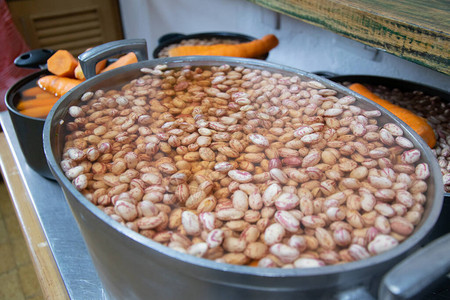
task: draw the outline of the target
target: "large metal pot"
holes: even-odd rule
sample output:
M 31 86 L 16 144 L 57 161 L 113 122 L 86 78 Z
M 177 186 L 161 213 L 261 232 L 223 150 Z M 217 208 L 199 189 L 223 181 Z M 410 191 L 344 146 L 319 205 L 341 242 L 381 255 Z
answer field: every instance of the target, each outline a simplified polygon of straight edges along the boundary
M 358 299 L 369 299 L 375 296 L 380 286 L 381 277 L 396 264 L 424 244 L 439 215 L 443 201 L 441 176 L 436 161 L 427 146 L 411 129 L 389 112 L 339 85 L 321 77 L 288 67 L 257 60 L 216 57 L 179 57 L 173 58 L 143 61 L 90 78 L 62 97 L 54 107 L 46 121 L 44 129 L 44 149 L 50 168 L 62 188 L 80 228 L 95 266 L 109 298 L 114 299 L 286 299 L 330 299 L 335 298 Z M 382 121 L 394 121 L 401 126 L 406 135 L 422 153 L 422 160 L 429 164 L 432 175 L 428 180 L 427 201 L 423 218 L 412 236 L 392 250 L 371 258 L 346 264 L 307 269 L 269 269 L 225 264 L 199 258 L 178 252 L 153 241 L 119 224 L 101 211 L 74 188 L 59 166 L 61 160 L 64 131 L 63 120 L 65 120 L 70 106 L 77 103 L 84 92 L 120 86 L 138 76 L 141 68 L 165 64 L 170 67 L 220 65 L 225 63 L 234 66 L 240 65 L 297 75 L 301 77 L 317 80 L 343 94 L 350 94 L 354 96 L 367 107 L 380 109 L 383 113 Z M 94 74 L 95 62 L 123 50 L 110 43 L 93 49 L 94 62 L 85 56 L 79 58 L 88 69 L 84 72 L 88 77 Z M 145 57 L 145 46 L 138 51 L 140 57 Z M 138 47 L 144 41 L 134 41 Z M 389 290 L 382 289 L 384 295 L 389 294 Z M 436 247 L 437 251 L 442 251 L 442 247 Z M 113 47 L 114 51 L 104 50 Z

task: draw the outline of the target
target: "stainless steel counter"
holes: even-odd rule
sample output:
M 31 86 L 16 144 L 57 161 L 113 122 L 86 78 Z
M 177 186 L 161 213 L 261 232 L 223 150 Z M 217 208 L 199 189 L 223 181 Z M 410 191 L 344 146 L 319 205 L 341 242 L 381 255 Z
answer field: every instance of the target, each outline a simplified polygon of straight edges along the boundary
M 60 187 L 57 182 L 45 178 L 41 176 L 29 167 L 26 162 L 17 140 L 16 134 L 7 111 L 0 112 L 0 122 L 10 148 L 20 176 L 23 181 L 48 243 L 70 299 L 91 300 L 102 299 L 106 299 L 105 293 L 92 262 L 85 244 L 73 215 Z

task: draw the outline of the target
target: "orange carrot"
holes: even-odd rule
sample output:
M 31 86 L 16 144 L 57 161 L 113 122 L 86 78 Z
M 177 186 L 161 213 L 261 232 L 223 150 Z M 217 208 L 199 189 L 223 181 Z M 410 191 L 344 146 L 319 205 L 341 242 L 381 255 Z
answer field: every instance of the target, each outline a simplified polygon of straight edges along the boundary
M 69 77 L 73 78 L 75 69 L 78 63 L 78 61 L 74 58 L 72 54 L 66 50 L 57 50 L 47 61 L 47 67 L 49 71 L 53 74 L 58 76 Z
M 43 98 L 47 98 L 54 97 L 56 96 L 44 90 L 39 87 L 39 88 L 41 91 L 41 93 L 37 94 L 36 94 L 34 98 L 38 98 L 36 99 Z
M 134 52 L 130 52 L 120 57 L 114 62 L 112 63 L 100 72 L 103 73 L 112 70 L 116 68 L 131 64 L 135 63 L 138 61 L 136 56 Z
M 19 111 L 30 108 L 42 106 L 51 105 L 55 104 L 59 98 L 52 96 L 54 97 L 46 98 L 35 98 L 27 100 L 20 100 L 16 107 Z
M 76 79 L 80 80 L 84 80 L 86 79 L 83 72 L 80 64 L 78 62 L 78 64 L 74 71 L 74 75 Z M 106 60 L 103 60 L 96 64 L 96 74 L 99 74 L 105 67 L 107 62 Z
M 51 105 L 46 105 L 30 108 L 22 110 L 19 112 L 21 113 L 28 116 L 38 118 L 45 118 L 48 114 L 53 106 L 53 104 L 49 104 Z
M 76 79 L 83 80 L 85 80 L 86 79 L 81 68 L 81 66 L 79 62 L 78 62 L 77 66 L 74 71 L 74 75 Z M 105 68 L 107 61 L 108 60 L 103 60 L 99 62 L 98 62 L 96 66 L 96 74 L 98 74 Z M 89 48 L 85 50 L 87 51 L 93 48 Z
M 85 80 L 85 77 L 81 68 L 81 66 L 78 62 L 78 64 L 74 71 L 74 77 L 79 80 Z
M 80 80 L 63 77 L 51 75 L 46 76 L 42 77 L 36 83 L 43 89 L 59 97 L 63 95 L 76 86 L 83 82 Z
M 260 260 L 258 259 L 254 259 L 247 265 L 253 267 L 258 267 L 258 264 Z
M 430 148 L 434 147 L 436 143 L 436 139 L 435 134 L 432 127 L 429 125 L 425 119 L 415 114 L 409 110 L 401 107 L 390 102 L 384 99 L 380 98 L 371 92 L 364 86 L 358 83 L 355 83 L 349 86 L 349 88 L 363 96 L 373 101 L 382 106 L 391 112 L 398 117 L 414 130 L 418 134 L 419 134 L 429 146 Z
M 249 42 L 237 44 L 225 44 L 205 45 L 183 46 L 176 47 L 169 50 L 169 56 L 173 57 L 174 56 L 199 55 L 228 56 L 236 57 L 255 58 L 262 56 L 278 45 L 278 40 L 276 36 L 272 34 L 269 34 L 260 39 L 257 39 Z
M 22 97 L 34 97 L 39 94 L 44 92 L 45 93 L 40 87 L 36 86 L 34 87 L 33 87 L 26 89 L 21 92 Z
M 31 88 L 30 88 L 21 92 L 21 101 L 26 100 L 36 99 L 53 98 L 56 96 L 44 90 L 38 86 L 36 86 Z

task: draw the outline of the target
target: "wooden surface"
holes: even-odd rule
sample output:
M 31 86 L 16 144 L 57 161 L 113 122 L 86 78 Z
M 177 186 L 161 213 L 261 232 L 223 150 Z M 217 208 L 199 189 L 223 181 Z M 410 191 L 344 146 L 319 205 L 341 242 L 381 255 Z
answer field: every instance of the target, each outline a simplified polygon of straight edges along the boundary
M 267 8 L 329 30 L 357 41 L 446 74 L 450 76 L 450 0 L 399 0 L 393 1 L 387 0 L 257 0 L 248 0 Z
M 21 179 L 5 136 L 2 131 L 0 134 L 0 164 L 3 177 L 7 186 L 26 242 L 42 289 L 43 294 L 45 299 L 69 299 L 68 295 L 47 241 L 38 218 Z

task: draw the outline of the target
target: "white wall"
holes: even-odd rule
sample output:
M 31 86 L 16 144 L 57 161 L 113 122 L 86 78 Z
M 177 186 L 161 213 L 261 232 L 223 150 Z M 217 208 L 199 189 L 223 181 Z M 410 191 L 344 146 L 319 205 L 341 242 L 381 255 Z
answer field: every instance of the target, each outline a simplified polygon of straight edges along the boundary
M 119 0 L 121 9 L 125 38 L 143 38 L 147 40 L 150 58 L 157 43 L 158 38 L 167 33 L 176 32 L 187 34 L 214 31 L 228 31 L 251 35 L 259 38 L 269 33 L 275 34 L 279 39 L 280 43 L 270 54 L 268 61 L 286 65 L 310 72 L 323 71 L 330 71 L 341 75 L 350 74 L 364 74 L 385 76 L 414 81 L 439 88 L 450 92 L 450 76 L 446 75 L 386 53 L 366 46 L 362 44 L 320 28 L 284 15 L 279 16 L 279 28 L 277 28 L 277 14 L 271 11 L 245 0 Z

